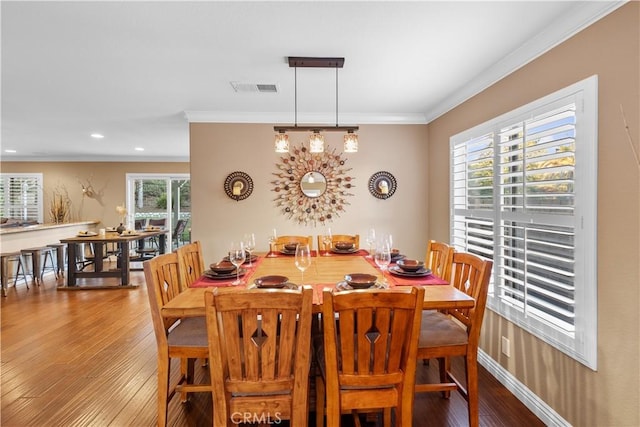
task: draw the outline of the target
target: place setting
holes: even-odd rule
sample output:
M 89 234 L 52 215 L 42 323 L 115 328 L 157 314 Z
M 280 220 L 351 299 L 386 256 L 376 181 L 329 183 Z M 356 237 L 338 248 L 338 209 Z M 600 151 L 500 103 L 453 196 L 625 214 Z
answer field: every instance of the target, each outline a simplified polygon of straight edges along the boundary
M 255 279 L 252 284 L 248 286 L 248 289 L 298 289 L 298 285 L 294 283 L 290 282 L 288 277 L 279 275 L 269 275 L 265 276 L 262 276 Z
M 362 289 L 385 289 L 389 286 L 382 282 L 379 282 L 377 276 L 364 273 L 352 273 L 344 276 L 344 279 L 336 284 L 336 289 L 339 291 Z
M 397 261 L 395 265 L 388 268 L 388 270 L 392 275 L 404 277 L 424 277 L 429 275 L 432 273 L 431 269 L 425 267 L 424 262 L 417 260 L 404 258 Z

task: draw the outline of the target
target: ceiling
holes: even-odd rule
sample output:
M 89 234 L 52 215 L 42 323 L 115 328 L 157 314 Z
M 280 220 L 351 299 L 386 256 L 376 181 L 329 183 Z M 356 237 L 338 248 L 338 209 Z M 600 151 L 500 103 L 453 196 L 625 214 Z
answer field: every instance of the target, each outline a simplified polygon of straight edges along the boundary
M 125 1 L 87 2 L 1 2 L 2 161 L 187 161 L 189 154 L 188 121 L 293 124 L 296 110 L 298 124 L 336 124 L 336 112 L 341 126 L 376 123 L 428 123 L 616 8 L 623 2 L 563 1 L 434 2 L 430 1 L 247 2 L 243 1 L 149 2 Z M 345 57 L 345 65 L 338 73 L 338 91 L 335 70 L 324 68 L 297 68 L 297 78 L 285 59 L 290 56 Z M 277 93 L 235 92 L 231 82 L 243 85 L 276 84 Z M 103 139 L 91 139 L 92 132 L 105 135 Z

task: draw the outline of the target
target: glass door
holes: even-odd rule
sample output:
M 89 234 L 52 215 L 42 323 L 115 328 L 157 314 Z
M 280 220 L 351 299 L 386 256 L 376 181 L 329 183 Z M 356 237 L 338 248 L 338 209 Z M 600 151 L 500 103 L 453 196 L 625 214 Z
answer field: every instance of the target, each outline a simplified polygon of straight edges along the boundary
M 190 186 L 190 176 L 186 174 L 127 174 L 127 209 L 130 214 L 128 218 L 128 227 L 137 229 L 141 229 L 146 226 L 158 226 L 170 231 L 167 236 L 167 246 L 166 251 L 170 251 L 190 241 L 191 213 Z

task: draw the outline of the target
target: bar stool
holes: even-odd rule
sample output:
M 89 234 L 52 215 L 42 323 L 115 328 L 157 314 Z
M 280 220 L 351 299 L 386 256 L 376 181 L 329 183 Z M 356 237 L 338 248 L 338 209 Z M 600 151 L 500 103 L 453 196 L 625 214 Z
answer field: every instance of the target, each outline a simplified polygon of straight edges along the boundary
M 31 257 L 31 270 L 34 284 L 39 285 L 42 281 L 45 270 L 55 271 L 55 268 L 53 264 L 53 248 L 47 247 L 34 247 L 34 248 L 21 249 L 21 253 L 25 258 L 26 263 L 26 257 Z M 51 266 L 47 267 L 47 259 L 49 260 Z
M 54 243 L 46 245 L 56 251 L 56 268 L 55 272 L 57 277 L 55 278 L 64 277 L 64 270 L 66 265 L 65 256 L 65 249 L 66 245 L 62 243 Z
M 2 291 L 2 296 L 6 298 L 6 286 L 9 278 L 14 278 L 14 287 L 16 286 L 18 278 L 22 275 L 28 290 L 29 288 L 22 259 L 21 252 L 16 251 L 14 252 L 0 253 L 0 276 Z M 11 261 L 17 265 L 15 275 L 9 276 L 9 264 Z

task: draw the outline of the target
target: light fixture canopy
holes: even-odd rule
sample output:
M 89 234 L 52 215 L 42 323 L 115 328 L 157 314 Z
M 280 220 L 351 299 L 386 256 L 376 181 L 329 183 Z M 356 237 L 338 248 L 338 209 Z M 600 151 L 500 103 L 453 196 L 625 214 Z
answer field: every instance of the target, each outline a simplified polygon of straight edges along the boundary
M 324 132 L 346 132 L 344 139 L 344 151 L 349 153 L 358 152 L 358 138 L 356 133 L 360 128 L 357 126 L 340 126 L 338 119 L 338 69 L 343 68 L 344 62 L 344 58 L 336 57 L 288 57 L 289 67 L 294 68 L 294 100 L 295 104 L 294 113 L 294 126 L 274 126 L 274 131 L 278 132 L 275 141 L 275 148 L 276 152 L 288 152 L 289 148 L 288 137 L 285 132 L 313 132 L 309 139 L 310 148 L 310 152 L 316 153 L 320 153 L 324 151 L 324 137 L 319 133 Z M 297 67 L 322 68 L 335 68 L 336 72 L 336 122 L 335 126 L 323 126 L 313 125 L 299 126 L 297 122 Z M 286 137 L 286 144 L 284 141 Z

